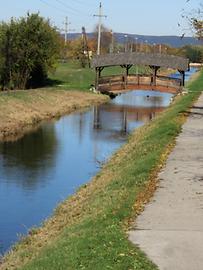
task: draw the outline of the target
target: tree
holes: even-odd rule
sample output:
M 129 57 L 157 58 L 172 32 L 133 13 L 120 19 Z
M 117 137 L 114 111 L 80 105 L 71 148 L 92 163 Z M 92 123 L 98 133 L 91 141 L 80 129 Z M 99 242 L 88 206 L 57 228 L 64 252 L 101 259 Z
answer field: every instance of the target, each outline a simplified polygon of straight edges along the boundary
M 4 23 L 3 22 L 0 26 L 0 84 L 3 86 L 8 85 L 8 83 L 10 80 L 10 72 L 11 66 L 10 61 L 11 63 L 10 48 L 11 39 L 10 36 L 10 31 L 8 25 L 7 25 Z
M 112 31 L 104 26 L 103 24 L 101 27 L 101 53 L 108 53 L 110 49 L 110 47 L 112 43 Z M 97 49 L 97 45 L 98 31 L 98 24 L 95 28 L 94 33 L 95 46 L 94 51 L 98 50 Z
M 26 17 L 21 18 L 17 20 L 11 19 L 9 24 L 2 23 L 0 27 L 0 53 L 2 61 L 0 61 L 0 83 L 3 88 L 7 88 L 24 89 L 43 85 L 47 77 L 48 71 L 54 67 L 55 63 L 59 56 L 60 50 L 60 40 L 59 35 L 54 27 L 51 26 L 49 20 L 46 20 L 37 14 L 30 14 L 28 13 Z
M 183 12 L 182 17 L 187 19 L 188 22 L 191 29 L 194 33 L 194 34 L 199 40 L 203 40 L 203 5 L 201 2 L 198 8 L 193 10 L 189 12 L 186 12 L 183 8 Z M 187 0 L 188 3 L 191 0 Z M 184 34 L 183 35 L 184 37 Z
M 196 37 L 200 40 L 203 40 L 203 20 L 199 20 L 195 18 L 191 18 L 191 23 L 195 31 L 195 33 Z
M 179 49 L 180 54 L 183 56 L 188 58 L 190 62 L 197 63 L 201 63 L 203 60 L 203 50 L 202 46 L 195 46 L 187 45 Z

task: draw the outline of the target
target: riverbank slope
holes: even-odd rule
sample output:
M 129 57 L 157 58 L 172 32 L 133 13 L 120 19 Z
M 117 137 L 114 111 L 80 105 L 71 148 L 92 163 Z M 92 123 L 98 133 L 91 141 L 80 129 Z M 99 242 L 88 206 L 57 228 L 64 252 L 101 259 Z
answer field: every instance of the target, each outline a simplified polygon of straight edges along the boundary
M 150 123 L 137 130 L 129 137 L 129 141 L 118 151 L 113 156 L 107 164 L 103 167 L 102 171 L 95 176 L 92 181 L 80 188 L 77 193 L 70 197 L 59 206 L 51 218 L 47 220 L 41 228 L 31 230 L 28 237 L 26 237 L 18 244 L 13 249 L 7 256 L 3 258 L 0 270 L 11 269 L 35 270 L 38 269 L 72 270 L 85 269 L 93 270 L 112 269 L 120 270 L 127 269 L 152 270 L 157 269 L 155 265 L 149 261 L 141 251 L 129 242 L 126 232 L 135 216 L 142 211 L 143 207 L 155 190 L 157 185 L 157 173 L 166 160 L 167 156 L 174 144 L 176 136 L 180 133 L 183 122 L 184 123 L 187 111 L 197 98 L 203 88 L 203 71 L 200 77 L 189 86 L 190 91 L 188 95 L 178 97 L 174 103 L 163 113 Z
M 44 120 L 48 120 L 72 112 L 76 110 L 83 109 L 94 104 L 99 104 L 105 102 L 109 100 L 109 98 L 105 96 L 86 92 L 72 91 L 59 90 L 51 88 L 50 89 L 46 88 L 47 89 L 28 90 L 24 91 L 20 91 L 0 92 L 0 140 L 10 140 L 18 138 L 30 130 L 38 124 L 39 124 Z

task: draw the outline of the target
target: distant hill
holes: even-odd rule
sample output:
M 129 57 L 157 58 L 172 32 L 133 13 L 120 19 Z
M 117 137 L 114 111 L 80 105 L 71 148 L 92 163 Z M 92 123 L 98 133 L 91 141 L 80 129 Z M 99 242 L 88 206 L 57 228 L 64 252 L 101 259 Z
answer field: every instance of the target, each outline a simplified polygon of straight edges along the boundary
M 115 38 L 117 42 L 122 44 L 126 42 L 126 38 L 128 38 L 129 43 L 131 41 L 137 42 L 136 41 L 136 37 L 138 43 L 142 43 L 146 41 L 150 44 L 164 44 L 168 45 L 172 47 L 177 47 L 175 48 L 181 47 L 185 45 L 200 45 L 202 44 L 200 41 L 193 37 L 184 37 L 182 38 L 178 36 L 157 36 L 141 35 L 122 33 L 114 33 L 114 38 Z M 82 35 L 80 34 L 82 33 L 69 33 L 69 36 L 68 34 L 69 39 L 75 39 Z M 93 33 L 87 33 L 87 37 L 91 38 L 93 37 Z M 124 37 L 126 36 L 127 34 L 127 37 Z

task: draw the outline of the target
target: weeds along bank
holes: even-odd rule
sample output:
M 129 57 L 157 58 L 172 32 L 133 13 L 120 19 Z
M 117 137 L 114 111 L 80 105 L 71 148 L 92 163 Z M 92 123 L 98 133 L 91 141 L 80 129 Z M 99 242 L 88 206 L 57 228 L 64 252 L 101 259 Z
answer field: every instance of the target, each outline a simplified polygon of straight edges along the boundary
M 90 269 L 98 270 L 107 269 L 140 269 L 152 270 L 157 269 L 145 256 L 138 248 L 133 246 L 128 240 L 127 233 L 131 219 L 135 217 L 141 210 L 157 186 L 156 175 L 160 168 L 164 164 L 168 153 L 175 143 L 175 139 L 181 130 L 182 125 L 186 119 L 187 111 L 200 94 L 203 88 L 203 71 L 201 75 L 188 86 L 190 91 L 188 95 L 178 97 L 174 103 L 162 114 L 150 123 L 140 128 L 129 137 L 129 141 L 119 150 L 116 152 L 110 160 L 103 168 L 88 184 L 81 187 L 76 194 L 70 197 L 59 206 L 55 211 L 52 217 L 46 221 L 44 225 L 38 229 L 32 229 L 27 237 L 14 247 L 12 251 L 3 259 L 0 268 L 1 270 L 10 269 L 32 270 L 41 269 L 67 270 Z
M 69 91 L 50 89 L 38 89 L 36 90 L 2 92 L 0 94 L 0 140 L 9 139 L 14 139 L 33 129 L 33 127 L 45 120 L 51 119 L 69 113 L 78 109 L 82 109 L 94 104 L 102 103 L 108 101 L 107 97 L 86 92 Z

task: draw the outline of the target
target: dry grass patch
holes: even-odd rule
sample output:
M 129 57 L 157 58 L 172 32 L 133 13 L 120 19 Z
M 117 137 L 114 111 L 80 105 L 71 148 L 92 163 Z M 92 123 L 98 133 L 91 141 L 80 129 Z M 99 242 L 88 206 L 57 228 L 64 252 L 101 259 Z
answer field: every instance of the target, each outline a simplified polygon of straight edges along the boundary
M 108 101 L 107 97 L 90 93 L 73 91 L 68 91 L 48 89 L 37 89 L 39 90 L 16 91 L 14 92 L 0 93 L 0 140 L 8 140 L 18 138 L 31 129 L 34 125 L 38 124 L 42 121 L 51 119 L 74 111 L 78 109 L 83 109 L 91 105 L 95 104 L 99 104 Z

